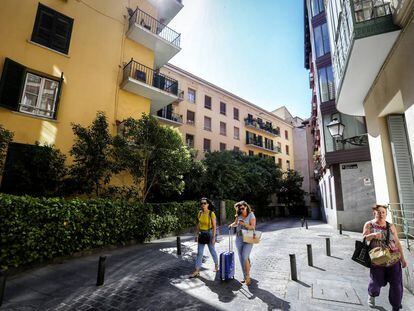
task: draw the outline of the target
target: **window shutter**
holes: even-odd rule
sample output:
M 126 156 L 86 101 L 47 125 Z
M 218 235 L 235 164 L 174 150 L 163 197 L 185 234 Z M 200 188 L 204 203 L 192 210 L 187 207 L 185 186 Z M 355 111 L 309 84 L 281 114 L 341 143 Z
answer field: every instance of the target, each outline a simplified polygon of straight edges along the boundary
M 4 64 L 3 70 L 0 83 L 0 105 L 9 109 L 17 111 L 20 102 L 22 90 L 23 88 L 26 70 L 26 67 L 6 57 Z
M 55 105 L 55 109 L 53 117 L 55 119 L 57 119 L 57 113 L 60 100 L 62 90 L 63 86 L 64 78 L 63 73 L 62 71 L 59 83 L 59 85 L 57 93 Z
M 55 28 L 54 39 L 51 44 L 51 48 L 52 48 L 59 51 L 64 53 L 68 53 L 69 47 L 73 21 L 57 17 L 55 21 Z
M 414 211 L 414 186 L 414 180 L 411 153 L 408 141 L 405 123 L 404 115 L 390 115 L 387 117 L 388 125 L 388 130 L 389 132 L 395 172 L 400 203 L 404 204 L 404 210 L 409 210 Z

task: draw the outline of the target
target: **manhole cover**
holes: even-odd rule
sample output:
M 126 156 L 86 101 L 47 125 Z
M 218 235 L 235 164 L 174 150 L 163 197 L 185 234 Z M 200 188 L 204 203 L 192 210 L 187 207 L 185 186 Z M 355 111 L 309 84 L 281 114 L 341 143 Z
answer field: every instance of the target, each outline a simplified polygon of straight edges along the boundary
M 312 297 L 315 299 L 325 300 L 338 302 L 350 304 L 354 304 L 361 305 L 360 299 L 351 284 L 342 282 L 321 280 L 317 280 L 312 287 Z

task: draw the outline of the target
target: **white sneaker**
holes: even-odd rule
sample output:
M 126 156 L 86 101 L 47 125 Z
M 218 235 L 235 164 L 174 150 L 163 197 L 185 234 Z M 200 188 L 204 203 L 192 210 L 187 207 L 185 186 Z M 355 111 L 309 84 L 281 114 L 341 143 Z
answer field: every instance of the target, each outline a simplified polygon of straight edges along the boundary
M 375 307 L 375 297 L 369 296 L 368 299 L 368 306 L 371 307 Z

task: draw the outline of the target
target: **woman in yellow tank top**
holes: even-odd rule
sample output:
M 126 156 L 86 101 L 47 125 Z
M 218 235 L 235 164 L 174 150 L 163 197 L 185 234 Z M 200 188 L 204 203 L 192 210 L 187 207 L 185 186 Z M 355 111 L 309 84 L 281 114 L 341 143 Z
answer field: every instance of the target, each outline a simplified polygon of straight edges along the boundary
M 219 271 L 218 270 L 218 261 L 217 254 L 215 249 L 216 233 L 216 214 L 212 211 L 214 207 L 211 201 L 206 198 L 202 198 L 200 202 L 201 210 L 198 214 L 198 223 L 196 227 L 195 234 L 196 234 L 195 241 L 198 242 L 198 249 L 197 256 L 195 264 L 195 270 L 190 276 L 190 278 L 194 278 L 200 276 L 200 271 L 205 245 L 207 244 L 210 252 L 213 258 L 215 265 L 215 272 Z

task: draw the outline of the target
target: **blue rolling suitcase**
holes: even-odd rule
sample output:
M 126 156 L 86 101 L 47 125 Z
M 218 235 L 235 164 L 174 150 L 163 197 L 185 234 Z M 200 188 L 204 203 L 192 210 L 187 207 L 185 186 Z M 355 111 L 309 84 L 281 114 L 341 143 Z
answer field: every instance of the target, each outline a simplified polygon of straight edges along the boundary
M 220 254 L 220 262 L 219 271 L 220 279 L 223 281 L 231 279 L 234 279 L 235 269 L 235 260 L 234 256 L 232 238 L 230 228 L 229 233 L 229 251 L 224 252 Z

